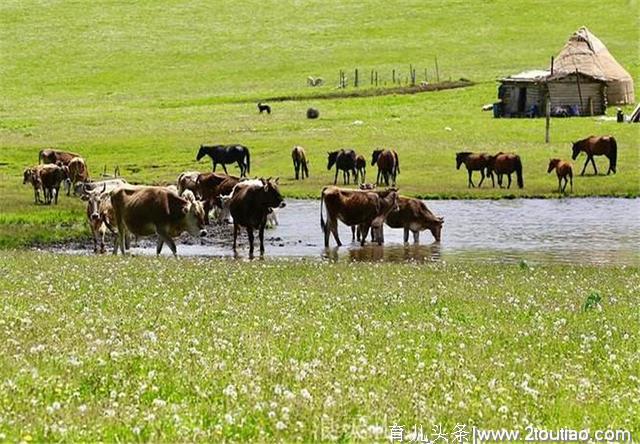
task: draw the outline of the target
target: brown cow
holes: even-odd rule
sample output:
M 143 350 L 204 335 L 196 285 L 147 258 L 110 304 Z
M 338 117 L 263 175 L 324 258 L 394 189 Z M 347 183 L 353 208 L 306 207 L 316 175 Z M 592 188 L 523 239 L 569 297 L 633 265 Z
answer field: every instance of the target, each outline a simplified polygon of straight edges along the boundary
M 32 185 L 34 192 L 34 203 L 41 203 L 40 191 L 42 190 L 42 181 L 39 174 L 39 170 L 38 166 L 31 168 L 26 168 L 23 173 L 23 185 L 28 183 Z
M 115 221 L 115 217 L 106 183 L 104 183 L 102 188 L 88 192 L 82 195 L 81 199 L 87 201 L 87 206 L 86 211 L 87 217 L 92 234 L 94 245 L 94 253 L 104 253 L 105 249 L 104 241 L 107 229 L 113 234 L 117 236 L 117 231 L 114 225 Z M 98 235 L 100 235 L 100 250 L 98 250 Z
M 332 186 L 323 188 L 321 196 L 321 226 L 324 233 L 325 247 L 329 247 L 329 238 L 331 232 L 338 246 L 342 245 L 338 235 L 338 220 L 351 227 L 356 226 L 365 234 L 360 241 L 364 245 L 366 234 L 371 226 L 375 230 L 380 230 L 389 212 L 398 209 L 397 200 L 397 190 L 393 188 L 381 191 L 347 190 Z M 322 212 L 323 204 L 327 209 L 327 220 L 325 224 Z M 381 238 L 377 241 L 381 244 Z
M 76 157 L 81 157 L 80 155 L 72 152 L 68 152 L 52 149 L 44 149 L 39 152 L 38 162 L 46 164 L 54 164 L 60 162 L 64 165 L 68 165 L 71 160 Z
M 79 182 L 86 182 L 89 178 L 88 170 L 85 162 L 83 158 L 79 157 L 75 157 L 70 160 L 67 166 L 68 172 L 68 177 L 67 196 L 69 196 L 72 185 L 75 193 L 75 185 Z
M 229 209 L 233 219 L 234 227 L 233 248 L 236 252 L 238 232 L 241 226 L 246 228 L 249 240 L 249 256 L 253 258 L 254 246 L 254 229 L 259 229 L 260 251 L 260 255 L 264 254 L 264 230 L 266 225 L 269 212 L 276 208 L 283 208 L 285 204 L 277 186 L 278 182 L 278 177 L 274 181 L 261 179 L 263 184 L 261 187 L 251 186 L 242 186 L 235 188 L 233 195 L 229 202 Z
M 43 192 L 44 194 L 45 204 L 50 204 L 52 200 L 57 204 L 58 200 L 60 186 L 68 177 L 65 167 L 54 164 L 46 164 L 44 165 L 40 165 L 37 170 L 42 183 Z
M 419 238 L 420 232 L 429 228 L 436 242 L 440 242 L 442 226 L 444 221 L 444 217 L 436 217 L 421 200 L 400 196 L 398 199 L 398 211 L 393 211 L 389 213 L 386 219 L 386 224 L 392 228 L 404 228 L 404 241 L 406 244 L 409 240 L 409 230 L 413 233 L 414 243 L 419 243 Z
M 129 186 L 123 186 L 111 192 L 111 202 L 115 215 L 118 233 L 117 241 L 113 252 L 117 255 L 118 247 L 125 255 L 125 244 L 128 232 L 138 236 L 158 235 L 156 251 L 159 255 L 165 242 L 168 244 L 173 254 L 177 255 L 176 246 L 172 238 L 186 231 L 195 236 L 206 236 L 204 210 L 201 202 L 189 200 L 179 196 L 174 192 L 168 190 L 164 187 L 142 186 L 133 187 Z
M 221 195 L 227 195 L 231 193 L 234 187 L 240 180 L 240 178 L 236 176 L 230 176 L 225 174 L 215 173 L 201 173 L 196 180 L 197 189 L 202 197 L 204 203 L 205 217 L 206 224 L 209 224 L 209 212 L 215 207 L 222 210 L 219 200 Z
M 191 190 L 194 194 L 196 198 L 200 199 L 201 197 L 200 190 L 198 184 L 198 178 L 201 173 L 197 171 L 187 171 L 182 173 L 178 176 L 177 183 L 178 194 L 181 195 L 186 189 Z

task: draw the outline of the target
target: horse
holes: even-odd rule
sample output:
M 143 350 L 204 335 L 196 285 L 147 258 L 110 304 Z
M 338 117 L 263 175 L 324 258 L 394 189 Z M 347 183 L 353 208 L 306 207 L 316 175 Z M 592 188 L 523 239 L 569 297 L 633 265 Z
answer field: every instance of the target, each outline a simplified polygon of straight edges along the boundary
M 260 102 L 257 105 L 260 114 L 264 113 L 262 112 L 267 112 L 267 114 L 271 114 L 271 108 L 268 104 L 264 104 Z
M 487 175 L 492 176 L 493 172 L 497 174 L 499 188 L 502 188 L 502 176 L 507 173 L 508 177 L 508 183 L 507 187 L 509 189 L 512 181 L 511 176 L 512 172 L 516 172 L 518 187 L 523 188 L 522 164 L 519 156 L 515 154 L 505 153 L 500 152 L 493 156 L 489 156 L 489 160 L 487 168 Z
M 334 164 L 336 165 L 336 171 L 334 179 L 334 185 L 336 184 L 339 170 L 343 170 L 343 180 L 344 184 L 349 184 L 351 172 L 354 176 L 354 181 L 356 178 L 356 171 L 355 167 L 356 163 L 356 154 L 354 150 L 348 149 L 341 149 L 340 151 L 328 152 L 328 161 L 327 170 L 331 170 Z
M 399 167 L 398 156 L 396 152 L 391 150 L 386 149 L 386 150 L 379 149 L 373 151 L 371 164 L 372 166 L 377 164 L 378 168 L 378 173 L 376 183 L 376 185 L 380 185 L 382 176 L 386 186 L 389 186 L 389 179 L 392 179 L 392 184 L 395 185 L 396 181 L 396 177 L 399 172 Z
M 225 174 L 229 175 L 225 165 L 236 162 L 240 170 L 240 176 L 245 177 L 250 171 L 250 156 L 249 149 L 242 145 L 201 145 L 196 157 L 196 161 L 200 161 L 205 155 L 211 156 L 213 167 L 213 171 L 216 171 L 217 164 L 221 164 L 224 170 Z
M 595 162 L 594 161 L 593 156 L 600 155 L 604 155 L 610 159 L 609 168 L 607 174 L 608 176 L 611 172 L 616 173 L 617 153 L 617 142 L 613 136 L 590 136 L 590 137 L 574 142 L 572 148 L 572 159 L 576 160 L 582 150 L 588 155 L 580 176 L 584 175 L 588 163 L 591 162 L 593 166 L 595 174 L 596 176 L 598 174 Z
M 356 172 L 355 177 L 355 181 L 356 183 L 360 180 L 361 183 L 364 183 L 366 176 L 366 161 L 365 157 L 361 155 L 357 155 L 355 163 Z
M 458 152 L 456 155 L 456 168 L 458 171 L 463 163 L 464 163 L 468 171 L 468 187 L 476 187 L 472 180 L 472 171 L 480 171 L 481 175 L 481 179 L 477 187 L 481 187 L 485 177 L 485 169 L 487 168 L 490 156 L 486 153 Z M 492 182 L 494 182 L 492 173 L 491 175 Z
M 302 179 L 309 177 L 308 164 L 305 151 L 303 147 L 299 146 L 294 146 L 291 154 L 293 162 L 295 174 L 295 179 L 298 180 L 300 172 L 302 173 Z
M 550 159 L 547 174 L 551 173 L 555 168 L 558 179 L 558 192 L 565 192 L 566 187 L 568 182 L 570 181 L 571 192 L 573 189 L 573 172 L 571 163 L 567 161 L 559 159 Z M 564 179 L 564 186 L 561 185 Z M 568 175 L 569 179 L 566 179 Z

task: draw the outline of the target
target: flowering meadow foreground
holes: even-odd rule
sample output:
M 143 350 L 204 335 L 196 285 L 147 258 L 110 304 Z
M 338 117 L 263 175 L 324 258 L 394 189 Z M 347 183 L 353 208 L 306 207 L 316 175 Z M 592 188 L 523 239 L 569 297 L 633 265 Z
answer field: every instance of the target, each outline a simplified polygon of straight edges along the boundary
M 333 264 L 310 261 L 258 261 L 251 263 L 212 259 L 76 257 L 28 252 L 1 252 L 0 267 L 0 441 L 138 441 L 274 441 L 345 440 L 388 441 L 391 425 L 424 426 L 425 433 L 437 425 L 450 432 L 459 424 L 488 428 L 524 429 L 528 424 L 548 428 L 625 429 L 640 437 L 640 278 L 637 267 L 605 267 L 445 264 Z

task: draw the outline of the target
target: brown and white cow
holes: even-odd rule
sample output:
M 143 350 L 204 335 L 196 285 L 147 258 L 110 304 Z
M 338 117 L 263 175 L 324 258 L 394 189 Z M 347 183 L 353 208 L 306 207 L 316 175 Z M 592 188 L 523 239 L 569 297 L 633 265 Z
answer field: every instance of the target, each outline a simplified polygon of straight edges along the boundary
M 30 168 L 26 168 L 23 173 L 23 185 L 28 184 L 32 185 L 34 192 L 34 203 L 41 203 L 40 191 L 42 190 L 42 181 L 39 174 L 38 166 Z
M 107 229 L 113 234 L 117 236 L 117 230 L 115 226 L 115 217 L 106 183 L 104 183 L 102 188 L 87 192 L 81 196 L 82 200 L 87 200 L 87 205 L 86 212 L 94 243 L 94 253 L 104 253 L 105 249 L 104 241 Z M 98 251 L 98 236 L 100 236 L 100 248 Z
M 81 157 L 80 155 L 75 153 L 52 149 L 44 149 L 39 152 L 38 162 L 46 164 L 54 164 L 60 162 L 64 165 L 68 165 L 71 160 L 76 157 Z
M 71 188 L 73 185 L 75 193 L 75 187 L 78 182 L 86 182 L 89 178 L 88 170 L 85 162 L 83 158 L 79 157 L 75 157 L 69 161 L 68 165 L 66 165 L 67 169 L 68 177 L 67 194 L 69 197 Z
M 409 240 L 409 231 L 413 233 L 415 243 L 419 242 L 420 231 L 428 229 L 430 230 L 436 242 L 440 242 L 441 238 L 441 232 L 444 218 L 435 216 L 422 201 L 418 199 L 401 196 L 398 199 L 398 210 L 390 212 L 387 216 L 386 223 L 391 228 L 404 228 L 404 241 L 406 244 Z
M 184 190 L 191 190 L 198 199 L 201 198 L 198 182 L 198 178 L 201 173 L 197 171 L 187 171 L 182 173 L 178 177 L 177 182 L 178 194 L 182 195 Z
M 205 217 L 206 223 L 209 224 L 209 213 L 214 207 L 222 210 L 220 203 L 220 196 L 230 194 L 235 186 L 240 181 L 240 177 L 216 173 L 203 173 L 198 176 L 197 181 L 197 187 L 204 203 Z
M 44 204 L 50 204 L 53 200 L 56 205 L 57 203 L 61 184 L 66 180 L 68 176 L 65 168 L 55 164 L 46 164 L 37 166 L 37 173 L 39 176 L 42 183 L 44 198 Z
M 176 246 L 172 238 L 186 231 L 194 236 L 206 236 L 205 217 L 202 203 L 196 200 L 188 200 L 163 187 L 145 186 L 123 186 L 111 192 L 111 202 L 115 214 L 118 236 L 114 251 L 117 255 L 118 246 L 125 255 L 125 241 L 129 233 L 139 236 L 146 236 L 157 234 L 157 255 L 161 252 L 164 243 L 168 244 L 173 254 L 177 255 Z
M 351 190 L 343 189 L 333 186 L 323 188 L 321 196 L 321 227 L 324 233 L 325 247 L 329 247 L 329 240 L 331 232 L 338 246 L 342 245 L 338 233 L 338 220 L 351 227 L 355 226 L 364 233 L 360 244 L 364 245 L 366 234 L 370 227 L 375 230 L 381 230 L 387 215 L 398 208 L 397 201 L 398 197 L 397 190 L 393 188 L 384 190 L 367 191 L 363 190 Z M 326 206 L 327 212 L 327 220 L 325 224 L 322 210 L 322 205 Z M 377 241 L 381 244 L 381 238 Z
M 250 248 L 249 255 L 253 258 L 254 246 L 254 229 L 259 229 L 260 251 L 260 255 L 264 254 L 264 230 L 266 225 L 269 212 L 276 208 L 281 208 L 285 206 L 283 198 L 278 189 L 278 177 L 274 180 L 268 179 L 267 180 L 261 179 L 262 186 L 240 186 L 235 189 L 229 203 L 229 208 L 234 224 L 233 249 L 236 251 L 237 243 L 237 238 L 240 227 L 245 227 L 248 235 Z

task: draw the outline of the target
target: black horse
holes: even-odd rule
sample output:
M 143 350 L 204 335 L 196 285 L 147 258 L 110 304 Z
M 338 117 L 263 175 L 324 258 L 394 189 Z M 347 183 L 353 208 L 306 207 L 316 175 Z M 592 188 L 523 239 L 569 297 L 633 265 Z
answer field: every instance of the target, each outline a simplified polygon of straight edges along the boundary
M 226 175 L 228 173 L 225 165 L 236 162 L 240 170 L 240 176 L 245 177 L 250 171 L 250 156 L 249 149 L 242 145 L 201 145 L 197 154 L 196 159 L 198 162 L 206 155 L 212 158 L 213 171 L 216 171 L 217 164 L 221 164 Z
M 334 181 L 334 185 L 336 184 L 339 170 L 343 170 L 343 178 L 344 184 L 349 184 L 350 178 L 350 173 L 353 173 L 354 179 L 356 181 L 356 154 L 354 150 L 347 150 L 341 149 L 340 151 L 328 152 L 328 164 L 327 169 L 330 170 L 335 163 L 336 167 L 336 171 Z

